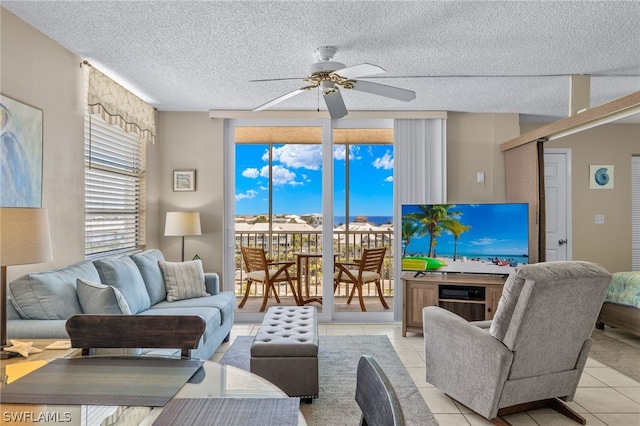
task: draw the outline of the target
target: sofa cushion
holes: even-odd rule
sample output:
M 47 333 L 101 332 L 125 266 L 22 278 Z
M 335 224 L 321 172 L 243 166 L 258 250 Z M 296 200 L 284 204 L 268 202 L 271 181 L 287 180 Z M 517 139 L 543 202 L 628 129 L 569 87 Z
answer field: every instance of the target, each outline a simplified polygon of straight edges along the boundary
M 154 249 L 130 255 L 131 258 L 137 266 L 142 276 L 150 298 L 151 306 L 166 299 L 167 293 L 162 272 L 157 262 L 166 260 L 160 250 Z
M 234 291 L 223 291 L 214 296 L 194 298 L 170 302 L 164 301 L 152 306 L 149 311 L 151 314 L 155 309 L 176 308 L 198 308 L 209 307 L 219 309 L 221 316 L 222 323 L 229 321 L 233 322 L 236 297 Z
M 211 296 L 206 291 L 203 267 L 200 259 L 184 262 L 172 262 L 160 261 L 159 265 L 163 275 L 167 291 L 167 302 L 206 296 Z
M 139 269 L 129 256 L 122 256 L 97 260 L 93 261 L 99 274 L 101 283 L 115 287 L 121 292 L 128 304 L 132 314 L 136 314 L 150 308 L 150 298 L 145 286 L 144 281 Z
M 131 311 L 126 301 L 119 290 L 115 287 L 93 282 L 88 280 L 77 279 L 77 293 L 82 309 L 85 314 L 119 314 L 130 315 Z
M 37 319 L 41 320 L 54 319 L 65 320 L 74 315 L 83 313 L 76 291 L 76 279 L 81 278 L 93 281 L 100 281 L 100 275 L 91 261 L 83 261 L 64 268 L 42 272 L 31 273 L 15 280 L 9 284 L 9 290 L 11 294 L 11 299 L 16 309 L 24 319 Z

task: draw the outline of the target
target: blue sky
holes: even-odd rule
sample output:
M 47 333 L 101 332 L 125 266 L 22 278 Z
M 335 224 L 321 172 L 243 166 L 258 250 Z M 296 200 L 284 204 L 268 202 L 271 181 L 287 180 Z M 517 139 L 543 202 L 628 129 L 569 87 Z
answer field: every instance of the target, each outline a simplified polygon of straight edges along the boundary
M 273 209 L 275 214 L 296 214 L 321 213 L 322 207 L 321 193 L 322 177 L 321 144 L 287 144 L 273 146 L 273 156 L 274 192 Z M 393 147 L 389 145 L 353 145 L 350 151 L 350 215 L 381 216 L 391 216 L 393 212 Z M 236 215 L 268 213 L 268 146 L 264 144 L 236 144 Z M 336 145 L 334 149 L 334 186 L 336 196 L 334 200 L 335 215 L 340 216 L 345 214 L 345 145 Z
M 458 255 L 513 256 L 520 256 L 528 253 L 528 208 L 526 204 L 458 204 L 449 210 L 463 212 L 458 220 L 464 225 L 468 225 L 472 228 L 461 235 L 458 241 Z M 437 239 L 436 251 L 438 255 L 453 254 L 454 246 L 454 237 L 444 231 Z M 408 253 L 428 253 L 429 236 L 419 238 L 412 238 L 409 245 Z M 402 215 L 419 211 L 417 206 L 403 206 Z

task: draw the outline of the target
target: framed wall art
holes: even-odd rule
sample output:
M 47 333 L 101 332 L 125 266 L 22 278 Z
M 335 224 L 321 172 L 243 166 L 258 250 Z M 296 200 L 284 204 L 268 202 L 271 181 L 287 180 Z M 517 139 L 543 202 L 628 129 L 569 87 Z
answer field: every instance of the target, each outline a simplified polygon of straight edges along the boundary
M 0 159 L 0 207 L 42 207 L 43 144 L 43 111 L 38 108 L 28 105 L 4 95 L 0 95 L 1 154 Z
M 590 165 L 590 189 L 614 189 L 614 165 Z
M 196 170 L 174 170 L 173 175 L 173 190 L 177 192 L 182 191 L 196 191 Z

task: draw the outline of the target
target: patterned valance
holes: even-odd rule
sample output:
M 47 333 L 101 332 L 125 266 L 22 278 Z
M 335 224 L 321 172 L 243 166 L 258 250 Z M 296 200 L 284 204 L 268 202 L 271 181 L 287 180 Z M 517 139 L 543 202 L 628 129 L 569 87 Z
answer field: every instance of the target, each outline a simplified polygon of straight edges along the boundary
M 89 65 L 88 97 L 89 113 L 98 114 L 109 124 L 117 125 L 125 131 L 131 133 L 136 133 L 140 138 L 155 143 L 155 112 L 154 108 L 108 77 L 93 67 Z

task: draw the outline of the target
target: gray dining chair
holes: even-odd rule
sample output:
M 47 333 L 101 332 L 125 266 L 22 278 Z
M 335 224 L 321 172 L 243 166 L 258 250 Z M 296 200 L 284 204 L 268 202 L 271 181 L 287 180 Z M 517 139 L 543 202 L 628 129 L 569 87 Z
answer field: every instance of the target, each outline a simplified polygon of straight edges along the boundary
M 358 362 L 355 399 L 362 411 L 360 425 L 363 426 L 403 426 L 405 423 L 403 414 L 398 397 L 389 379 L 373 357 L 367 355 L 363 355 Z
M 72 347 L 82 349 L 82 355 L 93 355 L 97 349 L 180 349 L 182 358 L 190 358 L 190 351 L 197 348 L 205 329 L 205 323 L 202 317 L 195 315 L 96 315 L 83 314 L 70 317 L 65 324 L 66 330 L 71 340 Z

